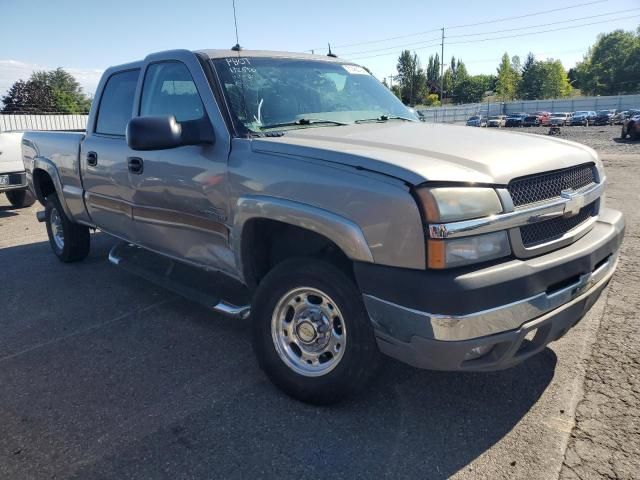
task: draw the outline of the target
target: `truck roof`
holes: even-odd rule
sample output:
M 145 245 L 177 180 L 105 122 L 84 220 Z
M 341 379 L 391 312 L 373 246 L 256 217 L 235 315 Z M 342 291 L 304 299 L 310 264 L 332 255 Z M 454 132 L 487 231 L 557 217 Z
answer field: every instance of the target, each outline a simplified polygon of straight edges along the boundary
M 354 63 L 349 61 L 325 55 L 320 55 L 307 53 L 261 50 L 244 50 L 237 51 L 229 49 L 206 49 L 202 50 L 197 50 L 193 52 L 203 54 L 212 59 L 220 58 L 235 57 L 239 56 L 244 57 L 268 57 L 291 58 L 315 60 L 321 60 L 338 63 Z

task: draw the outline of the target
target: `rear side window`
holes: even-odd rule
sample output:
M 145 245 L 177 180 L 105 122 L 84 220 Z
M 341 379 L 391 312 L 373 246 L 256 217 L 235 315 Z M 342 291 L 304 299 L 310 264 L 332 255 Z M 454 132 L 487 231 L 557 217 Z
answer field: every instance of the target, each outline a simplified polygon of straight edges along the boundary
M 188 69 L 183 63 L 172 61 L 151 64 L 146 71 L 143 87 L 140 112 L 140 116 L 157 115 L 174 115 L 178 122 L 201 119 L 204 114 L 204 108 L 192 77 Z
M 132 115 L 135 92 L 140 70 L 131 70 L 113 74 L 108 80 L 101 97 L 95 131 L 99 134 L 103 134 L 125 136 L 126 126 Z

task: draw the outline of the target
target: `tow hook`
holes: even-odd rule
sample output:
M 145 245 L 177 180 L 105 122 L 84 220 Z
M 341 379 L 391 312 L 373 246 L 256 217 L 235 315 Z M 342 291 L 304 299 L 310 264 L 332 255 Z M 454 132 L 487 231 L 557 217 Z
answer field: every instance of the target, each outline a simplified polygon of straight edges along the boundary
M 45 222 L 46 216 L 45 211 L 39 211 L 36 213 L 36 217 L 38 221 L 39 222 Z

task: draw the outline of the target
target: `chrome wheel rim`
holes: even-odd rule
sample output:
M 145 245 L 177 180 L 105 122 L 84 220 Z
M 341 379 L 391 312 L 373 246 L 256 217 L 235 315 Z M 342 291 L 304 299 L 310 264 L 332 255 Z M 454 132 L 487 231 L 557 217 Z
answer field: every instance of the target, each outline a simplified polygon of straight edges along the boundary
M 280 358 L 286 365 L 297 373 L 309 377 L 315 377 L 326 375 L 338 365 L 344 354 L 347 338 L 346 326 L 341 311 L 330 297 L 320 290 L 308 287 L 302 287 L 291 290 L 281 297 L 274 310 L 271 323 L 272 340 Z
M 55 207 L 51 210 L 50 219 L 51 229 L 52 235 L 54 242 L 58 249 L 63 250 L 64 248 L 64 234 L 61 216 Z

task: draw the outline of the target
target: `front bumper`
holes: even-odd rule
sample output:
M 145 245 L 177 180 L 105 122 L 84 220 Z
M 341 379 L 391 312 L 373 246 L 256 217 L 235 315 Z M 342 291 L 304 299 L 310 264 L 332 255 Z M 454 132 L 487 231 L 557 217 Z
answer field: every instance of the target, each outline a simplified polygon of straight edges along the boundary
M 9 184 L 0 184 L 0 192 L 3 192 L 13 190 L 18 190 L 27 188 L 27 183 L 26 176 L 25 172 L 13 172 L 11 173 L 0 173 L 0 176 L 7 176 L 9 180 Z
M 488 266 L 435 272 L 402 269 L 356 264 L 356 276 L 382 352 L 417 367 L 441 370 L 494 370 L 510 367 L 543 349 L 548 343 L 557 339 L 578 322 L 595 302 L 615 271 L 619 247 L 624 233 L 624 222 L 621 212 L 603 209 L 592 231 L 571 245 L 536 258 L 498 262 Z M 490 349 L 489 353 L 477 359 L 467 360 L 464 355 L 479 347 Z

